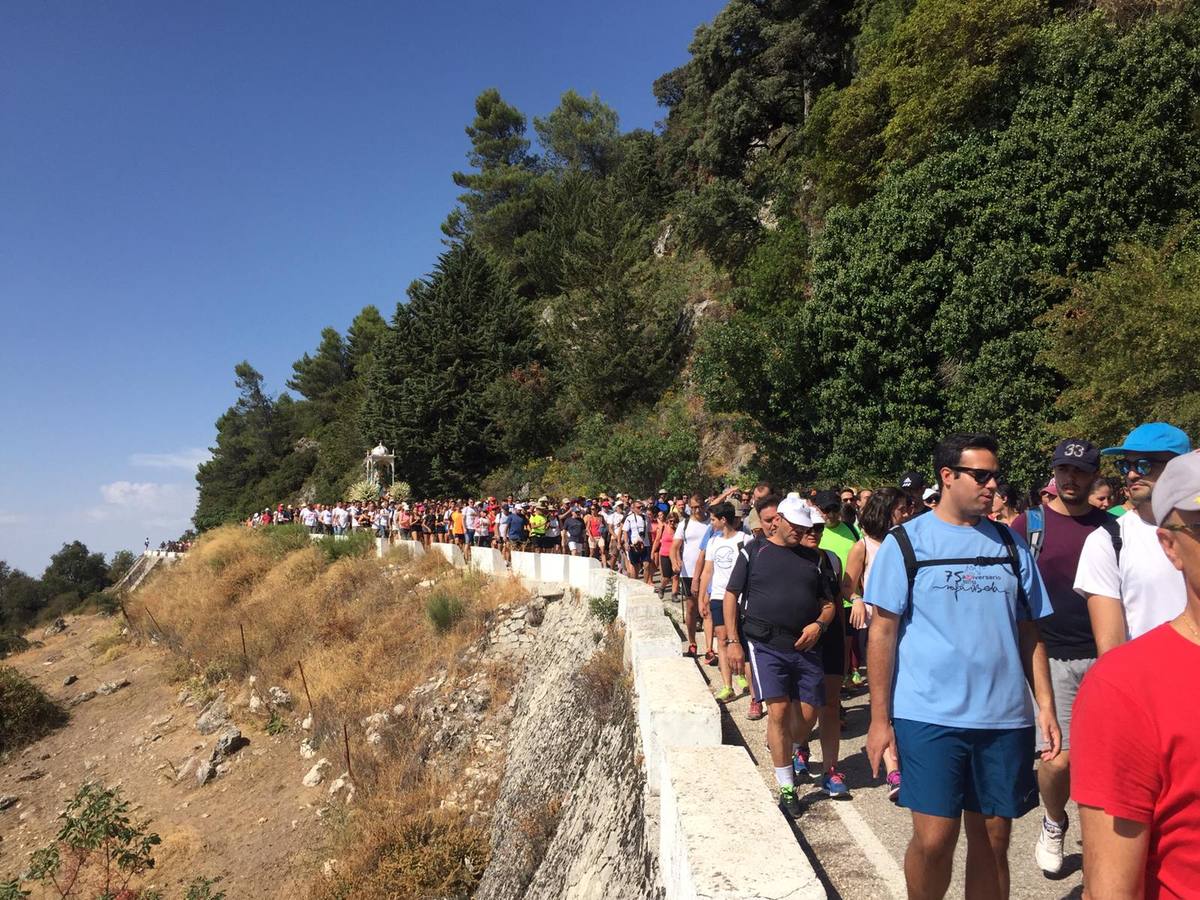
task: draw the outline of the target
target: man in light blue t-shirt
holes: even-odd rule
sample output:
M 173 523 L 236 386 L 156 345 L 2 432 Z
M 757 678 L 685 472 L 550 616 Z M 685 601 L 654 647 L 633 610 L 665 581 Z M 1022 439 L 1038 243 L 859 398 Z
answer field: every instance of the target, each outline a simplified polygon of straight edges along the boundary
M 913 519 L 888 534 L 873 561 L 865 601 L 876 608 L 868 649 L 868 666 L 873 686 L 893 685 L 893 690 L 872 690 L 867 750 L 875 773 L 887 746 L 897 750 L 902 777 L 899 804 L 912 810 L 914 832 L 904 860 L 909 897 L 943 897 L 948 888 L 961 819 L 968 841 L 967 884 L 993 882 L 997 896 L 1008 897 L 1007 851 L 1012 821 L 1038 806 L 1037 785 L 1030 762 L 1034 751 L 1034 712 L 1029 697 L 1030 686 L 1038 703 L 1036 718 L 1046 743 L 1043 760 L 1057 757 L 1060 745 L 1047 657 L 1035 621 L 1053 612 L 1040 575 L 1023 539 L 986 518 L 999 479 L 996 441 L 990 435 L 947 436 L 935 449 L 934 468 L 942 498 L 931 514 Z

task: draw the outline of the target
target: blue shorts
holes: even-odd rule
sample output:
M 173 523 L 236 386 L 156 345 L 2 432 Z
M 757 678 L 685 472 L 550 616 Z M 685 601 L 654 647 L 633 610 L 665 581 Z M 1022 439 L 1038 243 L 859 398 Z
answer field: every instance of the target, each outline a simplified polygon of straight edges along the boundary
M 710 599 L 710 614 L 713 626 L 725 626 L 723 610 L 723 599 Z
M 747 639 L 746 646 L 754 680 L 754 696 L 764 701 L 781 699 L 798 700 L 816 707 L 824 706 L 824 674 L 820 653 L 813 650 L 806 651 L 784 650 Z
M 1032 762 L 1034 751 L 1034 728 L 996 729 L 956 728 L 896 718 L 893 723 L 902 778 L 898 805 L 923 814 L 956 819 L 965 811 L 1011 819 L 1019 818 L 1039 805 L 1038 789 Z

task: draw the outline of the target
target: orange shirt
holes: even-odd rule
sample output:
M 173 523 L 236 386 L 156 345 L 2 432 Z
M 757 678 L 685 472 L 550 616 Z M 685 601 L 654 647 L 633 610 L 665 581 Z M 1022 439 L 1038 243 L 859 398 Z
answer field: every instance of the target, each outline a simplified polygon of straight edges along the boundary
M 465 534 L 464 522 L 464 518 L 461 511 L 456 510 L 452 512 L 451 520 L 452 524 L 452 533 L 457 534 Z

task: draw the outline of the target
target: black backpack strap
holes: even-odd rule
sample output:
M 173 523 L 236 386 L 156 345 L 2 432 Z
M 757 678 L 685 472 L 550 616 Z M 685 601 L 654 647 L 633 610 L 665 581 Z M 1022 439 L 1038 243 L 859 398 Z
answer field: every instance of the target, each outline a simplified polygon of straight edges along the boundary
M 1110 515 L 1106 513 L 1103 522 L 1099 527 L 1103 528 L 1109 535 L 1115 552 L 1118 569 L 1120 565 L 1120 559 L 1123 542 L 1118 518 Z
M 1022 581 L 1021 568 L 1018 550 L 1012 533 L 1008 526 L 1000 522 L 992 522 L 1006 548 L 1010 564 L 1016 577 L 1018 592 L 1017 598 L 1019 606 L 1024 609 L 1032 620 L 1032 613 Z
M 907 578 L 906 615 L 910 617 L 915 579 L 921 566 L 916 557 L 912 542 L 902 524 L 891 529 L 889 533 L 896 541 L 901 551 L 904 562 Z

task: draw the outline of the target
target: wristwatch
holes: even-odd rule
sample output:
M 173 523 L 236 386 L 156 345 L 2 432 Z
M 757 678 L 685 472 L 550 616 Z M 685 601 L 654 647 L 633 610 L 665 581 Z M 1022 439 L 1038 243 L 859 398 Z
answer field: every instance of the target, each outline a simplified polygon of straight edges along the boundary
M 724 646 L 729 646 L 735 644 L 740 645 L 740 641 L 736 639 L 726 638 L 724 642 Z

